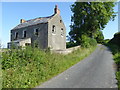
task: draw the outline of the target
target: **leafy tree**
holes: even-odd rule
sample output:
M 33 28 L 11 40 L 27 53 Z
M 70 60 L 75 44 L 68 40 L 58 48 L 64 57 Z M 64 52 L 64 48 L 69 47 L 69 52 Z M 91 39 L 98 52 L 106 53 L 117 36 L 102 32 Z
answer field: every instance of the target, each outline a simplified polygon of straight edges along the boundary
M 95 38 L 98 44 L 99 43 L 103 43 L 104 41 L 104 37 L 102 31 L 98 31 L 98 33 L 97 33 Z
M 71 9 L 73 13 L 72 17 L 71 18 L 71 23 L 72 21 L 70 28 L 71 26 L 71 29 L 69 33 L 71 40 L 75 41 L 80 44 L 82 40 L 81 39 L 82 35 L 85 35 L 89 37 L 94 38 L 97 34 L 100 31 L 98 30 L 102 30 L 104 29 L 106 24 L 111 20 L 115 20 L 114 19 L 116 15 L 116 14 L 113 9 L 113 8 L 115 5 L 115 3 L 113 2 L 75 2 L 71 7 Z

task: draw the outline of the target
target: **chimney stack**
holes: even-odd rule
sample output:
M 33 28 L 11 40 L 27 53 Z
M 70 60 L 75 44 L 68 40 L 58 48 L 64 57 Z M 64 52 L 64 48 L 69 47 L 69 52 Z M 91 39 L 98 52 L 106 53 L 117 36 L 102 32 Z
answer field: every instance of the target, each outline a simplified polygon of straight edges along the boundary
M 54 12 L 54 14 L 60 14 L 60 10 L 59 10 L 57 5 L 55 5 Z
M 22 23 L 26 22 L 23 18 L 22 20 L 21 18 L 20 23 Z

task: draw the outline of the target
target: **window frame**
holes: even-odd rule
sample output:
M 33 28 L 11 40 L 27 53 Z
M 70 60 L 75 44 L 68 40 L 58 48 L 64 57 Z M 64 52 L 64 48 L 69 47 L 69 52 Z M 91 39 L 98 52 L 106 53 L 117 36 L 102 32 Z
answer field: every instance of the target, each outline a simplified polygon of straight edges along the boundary
M 62 20 L 60 20 L 60 23 L 62 23 Z
M 25 38 L 27 37 L 27 31 L 25 30 L 23 30 L 23 34 L 22 37 Z M 26 36 L 25 34 L 26 31 Z
M 15 40 L 18 39 L 18 34 L 19 36 L 18 32 L 15 32 L 15 37 L 14 38 Z
M 64 35 L 64 30 L 65 29 L 61 28 L 61 37 L 65 36 Z
M 39 32 L 39 28 L 34 28 L 34 34 L 35 36 L 39 36 Z M 36 31 L 37 29 L 38 31 Z M 36 35 L 36 33 L 37 33 L 37 34 Z
M 56 26 L 54 25 L 52 25 L 52 34 L 55 35 L 56 33 Z

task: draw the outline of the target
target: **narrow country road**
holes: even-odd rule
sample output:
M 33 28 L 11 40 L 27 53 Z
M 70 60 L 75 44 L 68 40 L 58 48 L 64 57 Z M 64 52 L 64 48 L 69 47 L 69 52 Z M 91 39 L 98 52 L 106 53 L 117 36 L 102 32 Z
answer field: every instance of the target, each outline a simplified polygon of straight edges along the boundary
M 98 46 L 94 52 L 89 56 L 75 65 L 70 68 L 57 76 L 48 81 L 37 87 L 38 88 L 115 88 L 118 86 L 116 85 L 117 81 L 115 76 L 115 65 L 112 57 L 112 53 L 110 52 L 108 48 L 102 45 L 98 45 Z

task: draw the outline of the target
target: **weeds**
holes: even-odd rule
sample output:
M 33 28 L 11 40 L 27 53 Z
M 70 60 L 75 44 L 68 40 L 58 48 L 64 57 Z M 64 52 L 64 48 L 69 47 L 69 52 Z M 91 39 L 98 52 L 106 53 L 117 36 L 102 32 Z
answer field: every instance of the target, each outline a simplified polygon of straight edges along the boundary
M 85 48 L 81 48 L 67 55 L 56 54 L 56 53 L 51 54 L 51 53 L 46 51 L 42 51 L 36 48 L 27 47 L 26 49 L 20 49 L 16 50 L 16 49 L 11 50 L 7 50 L 7 51 L 2 53 L 2 64 L 3 82 L 3 88 L 33 88 L 38 85 L 39 85 L 45 81 L 48 80 L 54 76 L 55 76 L 60 73 L 64 71 L 84 58 L 90 54 L 95 48 L 96 47 Z
M 111 47 L 110 48 L 113 54 L 113 59 L 114 57 L 115 62 L 117 65 L 118 72 L 117 70 L 116 75 L 116 77 L 118 81 L 118 87 L 120 90 L 120 47 L 119 46 L 114 44 L 109 43 L 105 45 L 109 46 L 107 47 Z

